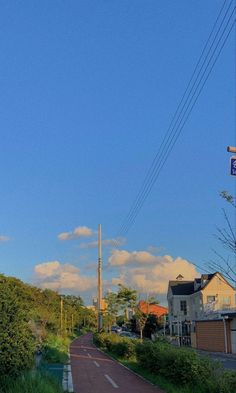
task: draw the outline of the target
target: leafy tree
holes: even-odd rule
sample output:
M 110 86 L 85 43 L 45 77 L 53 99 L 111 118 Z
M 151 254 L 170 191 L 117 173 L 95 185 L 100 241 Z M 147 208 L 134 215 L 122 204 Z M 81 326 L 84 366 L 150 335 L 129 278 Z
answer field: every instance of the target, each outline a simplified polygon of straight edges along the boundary
M 143 333 L 145 337 L 151 338 L 152 333 L 153 334 L 157 331 L 158 325 L 158 319 L 156 315 L 150 314 L 148 316 L 145 324 Z
M 136 306 L 137 302 L 137 291 L 130 288 L 126 287 L 121 284 L 119 284 L 119 288 L 118 292 L 117 297 L 119 303 L 120 309 L 126 312 L 126 319 L 128 319 L 127 314 L 129 309 L 133 311 Z
M 17 374 L 24 369 L 30 368 L 33 362 L 34 348 L 34 341 L 27 318 L 27 314 L 21 300 L 18 296 L 17 291 L 9 285 L 0 285 L 0 365 L 1 375 L 6 374 Z
M 119 306 L 119 301 L 118 296 L 116 293 L 112 292 L 108 292 L 106 295 L 105 300 L 106 300 L 107 308 L 104 315 L 103 319 L 103 323 L 104 327 L 105 328 L 109 331 L 111 330 L 111 326 L 116 322 L 117 314 L 118 316 Z
M 143 313 L 138 307 L 136 310 L 135 316 L 136 318 L 137 327 L 140 333 L 140 338 L 142 341 L 143 337 L 143 331 L 148 318 L 148 314 Z

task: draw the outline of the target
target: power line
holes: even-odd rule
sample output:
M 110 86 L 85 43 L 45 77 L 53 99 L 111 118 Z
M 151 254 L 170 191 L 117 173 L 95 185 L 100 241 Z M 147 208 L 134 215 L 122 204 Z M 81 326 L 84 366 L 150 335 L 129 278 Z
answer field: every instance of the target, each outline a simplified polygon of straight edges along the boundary
M 185 102 L 175 123 L 171 132 L 167 139 L 164 142 L 164 146 L 161 151 L 161 154 L 159 158 L 159 163 L 157 161 L 155 164 L 154 170 L 152 171 L 151 178 L 151 188 L 153 187 L 152 186 L 155 181 L 155 174 L 158 169 L 157 165 L 160 165 L 163 157 L 166 153 L 167 150 L 171 148 L 171 142 L 173 142 L 174 137 L 178 131 L 178 127 L 181 125 L 181 121 L 183 120 L 186 113 L 190 105 L 190 103 L 189 102 L 188 105 L 183 115 L 181 114 L 184 109 L 188 100 L 190 94 L 189 94 L 186 101 Z M 210 63 L 224 33 L 226 29 L 233 14 L 233 12 L 232 12 L 229 19 L 219 40 L 218 41 L 213 53 L 210 58 L 197 86 L 190 100 L 190 102 L 194 99 L 193 98 L 197 91 L 207 69 Z M 141 200 L 141 206 L 143 205 L 142 200 L 142 199 L 146 199 L 145 193 L 149 191 L 150 181 L 149 182 L 145 187 L 138 202 L 132 212 L 130 220 L 132 221 L 133 217 L 132 216 L 136 217 L 136 210 L 139 209 L 139 204 Z M 178 125 L 177 124 L 177 128 L 175 131 L 175 127 L 181 115 L 183 116 L 182 117 Z M 198 79 L 198 78 L 200 74 L 198 72 L 197 79 L 196 77 L 193 87 Z M 215 38 L 217 37 L 218 33 L 217 31 Z M 229 7 L 226 12 L 227 13 L 229 9 Z M 222 22 L 221 24 L 220 28 L 222 26 Z M 225 20 L 225 15 L 224 18 Z M 154 182 L 153 180 L 154 177 Z
M 218 15 L 216 20 L 191 77 L 179 104 L 172 119 L 169 127 L 164 137 L 161 145 L 148 171 L 137 196 L 122 224 L 118 234 L 123 235 L 127 233 L 133 224 L 139 212 L 148 196 L 172 150 L 176 143 L 194 107 L 222 51 L 235 23 L 235 19 L 233 16 L 235 10 L 235 6 L 229 17 L 228 16 L 233 1 L 231 1 L 227 8 L 218 28 L 217 25 L 225 7 L 226 1 L 225 1 Z M 217 29 L 210 47 L 205 55 L 209 43 L 216 29 Z M 202 59 L 204 59 L 199 70 L 198 69 L 201 63 Z M 228 17 L 226 23 L 224 23 L 227 17 Z M 191 85 L 192 84 L 190 91 L 188 91 Z M 214 45 L 217 40 L 216 46 Z M 197 72 L 197 76 L 194 79 Z

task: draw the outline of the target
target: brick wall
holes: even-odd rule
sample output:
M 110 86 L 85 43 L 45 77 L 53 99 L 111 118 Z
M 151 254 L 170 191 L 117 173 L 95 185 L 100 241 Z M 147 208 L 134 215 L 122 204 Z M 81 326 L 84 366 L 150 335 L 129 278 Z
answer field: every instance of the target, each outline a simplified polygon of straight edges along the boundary
M 196 340 L 197 348 L 208 351 L 219 352 L 225 352 L 225 344 L 224 329 L 224 325 L 222 320 L 213 320 L 211 321 L 196 321 Z M 227 341 L 228 343 L 228 352 L 231 352 L 231 343 L 230 330 L 229 321 L 226 320 Z

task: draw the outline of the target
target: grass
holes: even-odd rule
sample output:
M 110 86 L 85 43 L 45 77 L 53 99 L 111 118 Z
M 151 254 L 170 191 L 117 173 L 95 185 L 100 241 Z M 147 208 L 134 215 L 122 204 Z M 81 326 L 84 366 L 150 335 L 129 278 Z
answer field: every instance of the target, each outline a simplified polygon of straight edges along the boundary
M 0 389 L 1 393 L 43 393 L 63 393 L 62 387 L 53 377 L 46 373 L 41 371 L 31 371 L 23 374 L 13 379 L 12 377 L 4 377 L 0 379 Z
M 47 339 L 44 346 L 43 355 L 43 359 L 48 363 L 59 363 L 63 364 L 67 362 L 68 360 L 68 348 L 71 342 L 72 338 L 70 337 L 64 337 L 52 335 L 50 335 Z

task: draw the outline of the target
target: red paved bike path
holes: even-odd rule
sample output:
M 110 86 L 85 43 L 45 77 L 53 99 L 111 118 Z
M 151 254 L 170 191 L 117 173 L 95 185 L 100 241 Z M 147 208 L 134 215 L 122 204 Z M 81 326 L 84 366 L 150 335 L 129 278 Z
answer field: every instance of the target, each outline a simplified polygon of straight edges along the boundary
M 70 350 L 72 374 L 75 393 L 155 393 L 164 393 L 162 390 L 150 384 L 134 374 L 106 355 L 98 350 L 92 343 L 92 334 L 87 334 L 75 340 L 71 345 Z

